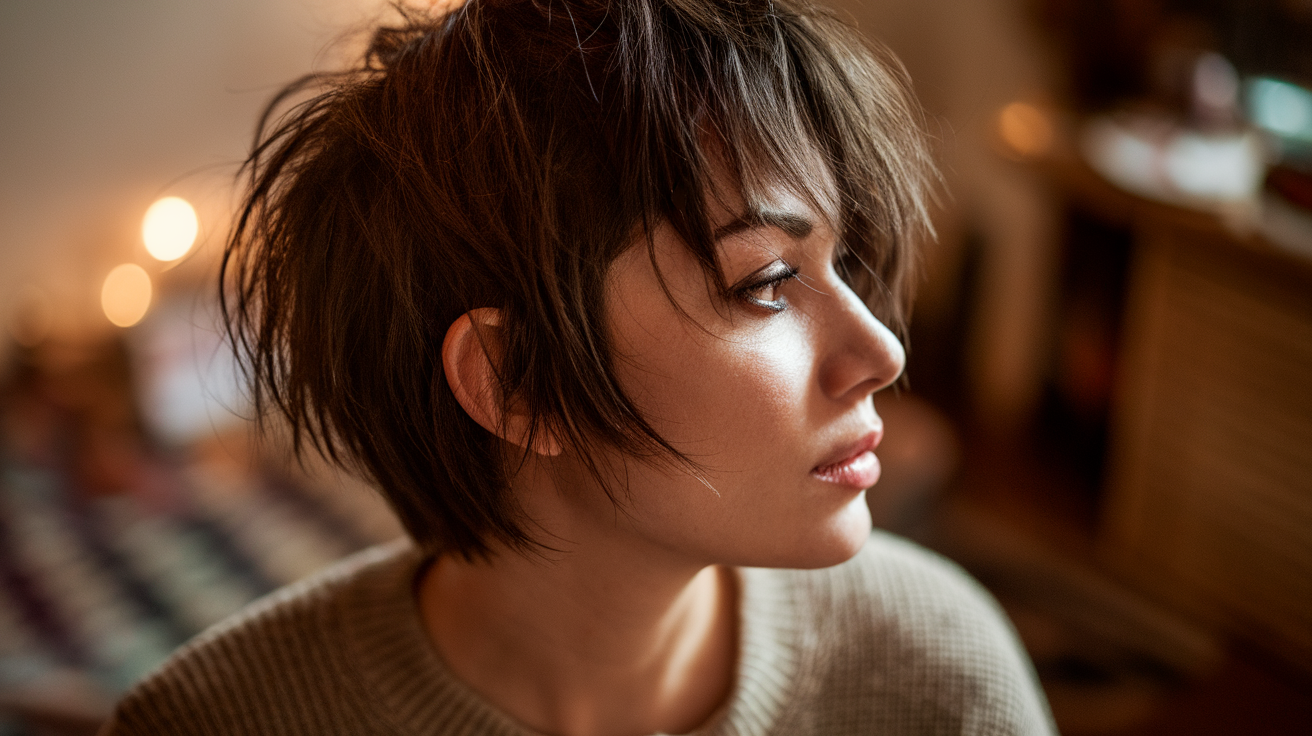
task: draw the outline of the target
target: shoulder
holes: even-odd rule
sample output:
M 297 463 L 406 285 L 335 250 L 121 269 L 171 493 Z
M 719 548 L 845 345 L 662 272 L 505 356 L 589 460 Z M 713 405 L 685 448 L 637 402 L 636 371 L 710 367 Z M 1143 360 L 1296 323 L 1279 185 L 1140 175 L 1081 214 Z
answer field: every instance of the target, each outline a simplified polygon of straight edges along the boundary
M 1047 708 L 1028 659 L 1004 613 L 993 598 L 957 564 L 904 539 L 877 531 L 856 557 L 841 565 L 823 570 L 792 573 L 801 610 L 808 611 L 814 653 L 808 677 L 824 683 L 818 697 L 838 699 L 825 707 L 841 711 L 848 707 L 871 710 L 861 716 L 875 719 L 872 725 L 887 733 L 1043 734 L 1051 731 Z
M 188 642 L 122 699 L 103 734 L 170 733 L 367 733 L 366 724 L 357 720 L 365 699 L 354 686 L 349 653 L 343 649 L 339 604 L 353 589 L 382 577 L 413 574 L 421 555 L 408 544 L 395 543 L 365 550 L 311 577 L 268 595 Z

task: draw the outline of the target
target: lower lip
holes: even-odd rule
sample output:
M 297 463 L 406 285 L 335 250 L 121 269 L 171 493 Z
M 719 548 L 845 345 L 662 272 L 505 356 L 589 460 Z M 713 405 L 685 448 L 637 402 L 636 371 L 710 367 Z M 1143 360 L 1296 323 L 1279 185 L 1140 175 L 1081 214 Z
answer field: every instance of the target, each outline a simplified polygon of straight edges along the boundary
M 848 487 L 859 490 L 863 490 L 872 486 L 878 481 L 881 471 L 880 463 L 873 451 L 866 451 L 842 462 L 816 469 L 812 471 L 812 476 L 824 481 Z

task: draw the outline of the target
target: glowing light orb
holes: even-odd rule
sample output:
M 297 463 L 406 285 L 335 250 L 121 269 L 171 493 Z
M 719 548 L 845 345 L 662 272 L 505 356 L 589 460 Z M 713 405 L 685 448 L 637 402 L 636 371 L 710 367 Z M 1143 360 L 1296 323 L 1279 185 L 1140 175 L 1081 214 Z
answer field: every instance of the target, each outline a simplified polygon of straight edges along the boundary
M 997 121 L 998 133 L 1004 144 L 1014 153 L 1024 157 L 1034 157 L 1048 152 L 1053 144 L 1054 136 L 1053 125 L 1045 113 L 1033 105 L 1022 102 L 1013 102 L 1002 108 L 998 114 Z
M 143 268 L 135 264 L 127 263 L 115 267 L 104 280 L 101 291 L 101 303 L 103 311 L 110 322 L 120 327 L 129 327 L 137 323 L 144 317 L 150 306 L 152 295 L 152 285 L 150 277 Z
M 169 196 L 161 199 L 152 204 L 147 211 L 143 220 L 142 235 L 147 250 L 154 258 L 166 262 L 177 260 L 183 256 L 190 250 L 196 239 L 199 227 L 197 215 L 192 205 L 182 198 Z

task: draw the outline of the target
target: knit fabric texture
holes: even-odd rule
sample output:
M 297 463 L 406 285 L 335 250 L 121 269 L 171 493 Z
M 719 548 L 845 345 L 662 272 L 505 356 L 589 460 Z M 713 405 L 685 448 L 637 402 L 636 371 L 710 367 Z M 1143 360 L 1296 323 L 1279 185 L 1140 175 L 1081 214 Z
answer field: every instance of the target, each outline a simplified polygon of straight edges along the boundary
M 829 569 L 807 570 L 739 569 L 741 612 L 737 679 L 729 701 L 696 733 L 719 736 L 962 734 L 1051 734 L 1051 718 L 1029 663 L 1005 617 L 990 596 L 955 565 L 904 540 L 877 532 L 854 559 Z M 447 670 L 421 625 L 415 594 L 416 579 L 427 561 L 422 553 L 405 542 L 362 552 L 311 578 L 272 594 L 188 643 L 122 700 L 102 734 L 210 734 L 520 736 L 531 733 L 474 693 Z

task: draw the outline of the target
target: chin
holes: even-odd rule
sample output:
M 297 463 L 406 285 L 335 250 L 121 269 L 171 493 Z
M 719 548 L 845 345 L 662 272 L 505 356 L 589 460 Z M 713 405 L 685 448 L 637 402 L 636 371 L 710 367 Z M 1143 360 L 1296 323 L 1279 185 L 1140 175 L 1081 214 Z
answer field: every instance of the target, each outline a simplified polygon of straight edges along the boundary
M 844 513 L 836 521 L 824 547 L 817 556 L 815 564 L 807 566 L 812 568 L 828 567 L 846 562 L 856 555 L 866 544 L 872 532 L 872 519 L 863 491 L 854 502 L 844 509 Z
M 815 569 L 833 566 L 847 561 L 856 555 L 867 542 L 872 531 L 872 519 L 863 491 L 855 499 L 827 521 L 821 529 L 802 534 L 788 550 L 778 550 L 771 562 L 752 566 L 797 569 Z

